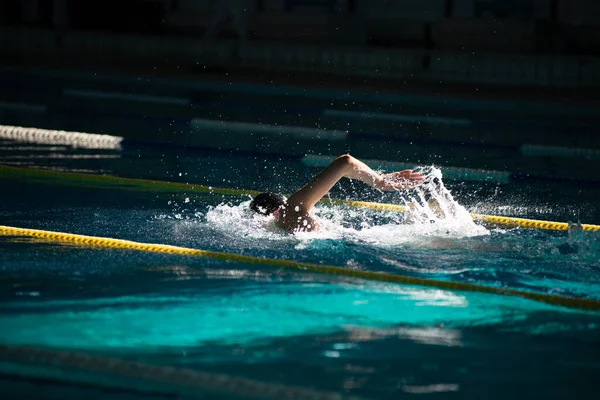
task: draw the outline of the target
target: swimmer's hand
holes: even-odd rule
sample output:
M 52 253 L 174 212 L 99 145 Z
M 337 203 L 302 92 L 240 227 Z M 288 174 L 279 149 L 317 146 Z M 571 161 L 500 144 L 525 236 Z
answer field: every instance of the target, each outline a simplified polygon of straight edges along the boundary
M 401 171 L 395 172 L 389 174 L 381 175 L 374 186 L 376 188 L 383 191 L 404 190 L 411 189 L 417 186 L 423 182 L 425 178 L 420 173 L 409 170 L 405 170 Z

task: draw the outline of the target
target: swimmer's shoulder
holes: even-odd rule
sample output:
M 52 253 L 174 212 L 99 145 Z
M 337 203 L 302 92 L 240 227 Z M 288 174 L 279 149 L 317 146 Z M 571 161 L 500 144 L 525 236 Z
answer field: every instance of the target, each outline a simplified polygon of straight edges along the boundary
M 317 221 L 308 213 L 305 214 L 291 209 L 286 209 L 275 214 L 275 224 L 289 233 L 302 232 L 318 231 L 320 227 Z

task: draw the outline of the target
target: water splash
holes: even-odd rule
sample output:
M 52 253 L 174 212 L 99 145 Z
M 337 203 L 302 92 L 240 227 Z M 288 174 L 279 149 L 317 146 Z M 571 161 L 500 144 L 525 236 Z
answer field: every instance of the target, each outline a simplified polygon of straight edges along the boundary
M 428 167 L 421 170 L 426 179 L 423 184 L 411 191 L 399 191 L 392 195 L 395 203 L 406 205 L 407 209 L 405 213 L 394 211 L 380 211 L 364 208 L 354 208 L 342 206 L 329 206 L 319 205 L 313 210 L 314 215 L 319 221 L 322 229 L 318 232 L 298 233 L 294 235 L 287 235 L 275 226 L 272 217 L 266 217 L 251 212 L 248 207 L 250 201 L 245 201 L 238 205 L 224 204 L 209 208 L 206 214 L 206 222 L 210 228 L 215 229 L 226 235 L 232 235 L 237 238 L 244 237 L 253 239 L 290 240 L 303 242 L 321 239 L 340 239 L 361 242 L 384 247 L 407 243 L 421 242 L 435 246 L 441 245 L 437 239 L 456 239 L 490 234 L 486 229 L 475 224 L 466 209 L 456 202 L 449 190 L 443 184 L 441 171 L 434 167 Z
M 264 216 L 249 210 L 250 199 L 238 205 L 228 204 L 220 204 L 215 207 L 209 207 L 206 216 L 206 223 L 212 228 L 224 233 L 228 236 L 245 237 L 260 239 L 276 239 L 282 234 L 275 225 L 273 218 L 269 216 Z
M 451 193 L 445 186 L 442 179 L 442 173 L 439 168 L 431 167 L 425 167 L 420 171 L 426 179 L 424 183 L 420 185 L 407 195 L 399 195 L 408 210 L 405 214 L 406 221 L 414 226 L 419 227 L 422 234 L 427 235 L 438 235 L 446 237 L 471 237 L 489 234 L 486 229 L 474 223 L 468 211 L 454 199 Z

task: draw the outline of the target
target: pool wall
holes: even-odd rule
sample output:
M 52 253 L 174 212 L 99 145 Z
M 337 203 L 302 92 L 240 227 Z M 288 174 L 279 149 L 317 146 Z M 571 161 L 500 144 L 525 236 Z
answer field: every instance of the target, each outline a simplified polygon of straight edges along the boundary
M 133 66 L 143 66 L 150 63 L 154 66 L 162 67 L 166 65 L 177 66 L 183 69 L 194 66 L 218 68 L 255 68 L 262 71 L 328 74 L 334 76 L 373 77 L 450 83 L 507 85 L 521 87 L 585 88 L 600 88 L 600 57 L 591 55 L 533 54 L 518 52 L 506 54 L 483 50 L 471 51 L 443 49 L 350 47 L 346 45 L 315 43 L 263 42 L 248 42 L 241 45 L 234 40 L 221 40 L 217 42 L 207 42 L 196 36 L 179 36 L 149 35 L 103 32 L 59 31 L 53 29 L 14 27 L 0 27 L 0 52 L 9 59 L 13 57 L 31 60 L 55 60 L 86 61 L 106 65 L 117 63 Z

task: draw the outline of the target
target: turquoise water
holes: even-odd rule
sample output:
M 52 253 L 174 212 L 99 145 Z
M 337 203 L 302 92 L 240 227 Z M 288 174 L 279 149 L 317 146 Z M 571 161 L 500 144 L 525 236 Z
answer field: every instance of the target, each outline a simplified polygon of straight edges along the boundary
M 231 377 L 368 399 L 389 399 L 426 393 L 444 397 L 503 398 L 507 396 L 561 398 L 574 393 L 588 397 L 597 390 L 593 380 L 600 370 L 600 315 L 565 309 L 518 298 L 372 282 L 198 258 L 64 245 L 23 238 L 0 237 L 0 344 L 41 347 L 61 354 L 74 353 L 221 374 Z M 325 232 L 289 236 L 276 231 L 268 220 L 247 213 L 248 198 L 179 193 L 1 175 L 0 224 L 101 236 L 346 267 L 600 300 L 600 242 L 597 232 L 550 232 L 516 229 L 484 229 L 463 218 L 440 218 L 434 223 L 393 213 L 336 206 L 317 206 L 316 215 L 325 221 Z M 220 187 L 293 191 L 318 170 L 291 158 L 176 149 L 127 146 L 121 151 L 74 150 L 47 151 L 47 146 L 4 141 L 0 153 L 2 161 L 11 165 L 197 183 Z M 444 182 L 456 200 L 470 211 L 599 224 L 596 187 L 546 183 L 513 185 Z M 85 374 L 89 365 L 72 374 L 59 369 L 40 370 L 32 360 L 0 363 L 0 388 L 41 398 L 99 397 L 107 391 L 117 398 L 200 396 L 219 398 L 237 397 L 221 390 L 189 392 L 175 383 L 157 389 L 153 379 L 129 380 L 130 372 Z M 408 199 L 394 193 L 382 195 L 358 183 L 342 182 L 331 197 L 402 203 Z

